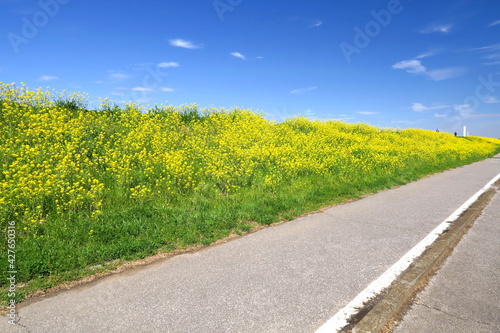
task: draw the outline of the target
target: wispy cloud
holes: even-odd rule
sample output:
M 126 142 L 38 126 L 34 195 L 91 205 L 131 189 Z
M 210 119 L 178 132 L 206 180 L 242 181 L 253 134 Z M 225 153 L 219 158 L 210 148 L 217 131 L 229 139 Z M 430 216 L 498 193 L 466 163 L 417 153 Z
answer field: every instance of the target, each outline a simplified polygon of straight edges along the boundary
M 462 117 L 467 118 L 471 116 L 471 115 L 474 111 L 471 105 L 465 104 L 461 104 L 463 105 L 456 105 L 452 108 Z
M 487 25 L 490 27 L 495 26 L 500 24 L 500 20 L 498 20 L 493 22 Z
M 316 86 L 312 86 L 312 87 L 297 89 L 290 91 L 291 94 L 297 94 L 295 95 L 305 94 L 303 93 L 308 92 L 317 89 L 317 87 Z
M 445 105 L 440 105 L 428 107 L 420 103 L 412 103 L 412 110 L 416 112 L 421 112 L 429 110 L 433 110 L 440 109 L 448 108 L 451 106 Z
M 492 53 L 494 54 L 490 54 L 483 57 L 485 59 L 495 60 L 500 59 L 500 53 Z
M 310 25 L 311 28 L 316 27 L 318 27 L 324 24 L 323 23 L 321 20 L 318 20 L 316 21 Z
M 171 39 L 169 41 L 172 46 L 190 49 L 195 49 L 202 48 L 202 45 L 196 45 L 189 41 L 181 39 Z
M 500 50 L 500 43 L 498 44 L 494 44 L 482 47 L 474 48 L 471 49 L 474 51 L 489 51 Z
M 494 44 L 486 46 L 476 48 L 472 48 L 472 51 L 478 51 L 486 53 L 491 53 L 484 56 L 482 57 L 485 59 L 492 60 L 494 61 L 484 62 L 483 65 L 496 65 L 500 64 L 500 52 L 500 43 L 498 44 Z
M 243 60 L 246 60 L 246 57 L 242 54 L 239 52 L 231 52 L 233 53 L 229 53 L 233 56 L 237 58 L 239 58 Z
M 429 52 L 425 52 L 415 57 L 414 59 L 420 59 L 436 55 L 439 52 L 435 51 L 427 51 Z
M 483 102 L 490 104 L 500 103 L 500 99 L 499 101 L 495 96 L 489 96 L 489 98 Z
M 154 89 L 143 87 L 135 87 L 130 90 L 135 91 L 146 92 L 150 92 L 154 91 Z
M 457 117 L 461 118 L 482 117 L 486 117 L 497 116 L 497 114 L 480 114 L 476 113 L 474 106 L 468 104 L 446 105 L 440 105 L 428 107 L 425 106 L 420 103 L 413 103 L 412 106 L 413 111 L 420 112 L 429 110 L 446 109 L 444 113 L 435 113 L 433 114 L 435 118 L 443 118 L 456 119 Z M 497 100 L 496 97 L 491 96 L 486 100 L 482 102 L 487 103 L 500 103 L 500 100 Z
M 176 62 L 162 62 L 158 64 L 157 65 L 157 66 L 163 68 L 177 67 L 181 66 Z
M 475 114 L 470 116 L 474 118 L 481 117 L 500 117 L 500 113 L 494 113 L 488 114 L 490 113 L 486 113 L 482 114 Z
M 448 67 L 450 68 L 445 68 L 436 70 L 428 71 L 425 74 L 431 79 L 435 81 L 439 81 L 448 79 L 458 77 L 464 74 L 467 71 L 463 68 L 459 67 Z
M 379 113 L 377 112 L 364 111 L 355 112 L 358 114 L 365 115 L 374 115 Z
M 465 69 L 460 67 L 452 67 L 433 70 L 429 70 L 424 66 L 420 60 L 415 59 L 403 60 L 391 66 L 395 69 L 400 69 L 412 74 L 424 75 L 431 79 L 435 81 L 439 81 L 456 77 L 460 76 L 465 73 Z M 421 54 L 420 58 L 424 57 L 429 56 L 429 54 Z
M 412 110 L 416 112 L 420 112 L 428 110 L 429 109 L 422 104 L 420 103 L 412 103 Z
M 166 92 L 170 92 L 174 91 L 174 89 L 166 87 L 160 87 L 160 91 Z
M 426 120 L 420 119 L 418 120 L 412 121 L 406 120 L 402 120 L 392 121 L 391 123 L 397 124 L 412 125 L 418 124 L 423 122 Z
M 437 32 L 442 33 L 448 33 L 451 29 L 453 26 L 453 24 L 448 24 L 446 25 L 430 25 L 423 29 L 419 30 L 420 33 L 425 34 L 433 33 Z
M 417 74 L 426 72 L 426 68 L 422 65 L 420 60 L 413 59 L 411 60 L 407 60 L 401 61 L 393 65 L 392 64 L 392 68 L 397 69 L 401 69 L 406 71 L 409 73 Z
M 119 72 L 112 72 L 109 74 L 109 78 L 115 80 L 120 80 L 118 81 L 124 80 L 130 77 L 128 74 L 126 74 Z
M 140 103 L 148 103 L 154 100 L 153 98 L 140 98 L 142 99 L 137 99 L 133 102 Z
M 43 82 L 54 80 L 60 79 L 58 77 L 50 75 L 46 75 L 39 77 L 38 81 L 45 81 Z

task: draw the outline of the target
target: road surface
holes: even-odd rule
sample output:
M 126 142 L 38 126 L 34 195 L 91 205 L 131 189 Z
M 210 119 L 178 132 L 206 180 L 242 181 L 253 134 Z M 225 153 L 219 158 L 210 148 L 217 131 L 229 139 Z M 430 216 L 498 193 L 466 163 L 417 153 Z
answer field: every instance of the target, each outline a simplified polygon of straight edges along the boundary
M 471 333 L 496 333 L 500 331 L 500 191 L 495 196 L 477 220 L 471 230 L 466 234 L 442 267 L 431 280 L 427 288 L 418 296 L 411 309 L 403 319 L 399 326 L 393 332 L 398 333 L 437 333 L 442 332 Z

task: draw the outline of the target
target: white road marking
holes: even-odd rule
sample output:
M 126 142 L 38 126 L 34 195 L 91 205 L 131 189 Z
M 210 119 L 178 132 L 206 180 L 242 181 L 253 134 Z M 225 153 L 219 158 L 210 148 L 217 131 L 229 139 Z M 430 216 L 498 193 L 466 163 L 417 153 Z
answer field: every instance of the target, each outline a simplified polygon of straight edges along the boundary
M 330 333 L 339 332 L 348 325 L 350 319 L 356 315 L 361 308 L 371 299 L 375 297 L 388 287 L 431 245 L 432 245 L 437 238 L 450 227 L 450 225 L 478 199 L 480 195 L 487 191 L 496 181 L 500 179 L 500 173 L 475 194 L 446 219 L 421 241 L 385 272 L 375 280 L 342 309 L 318 329 L 315 333 Z

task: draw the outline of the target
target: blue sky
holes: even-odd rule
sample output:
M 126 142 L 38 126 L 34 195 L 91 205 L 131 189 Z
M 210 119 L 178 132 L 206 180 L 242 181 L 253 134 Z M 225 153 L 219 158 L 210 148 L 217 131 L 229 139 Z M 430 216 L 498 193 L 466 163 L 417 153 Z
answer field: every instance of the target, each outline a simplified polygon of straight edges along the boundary
M 30 88 L 49 87 L 61 90 L 87 92 L 92 100 L 107 97 L 118 103 L 131 101 L 147 105 L 196 103 L 201 107 L 240 107 L 260 112 L 270 119 L 279 121 L 295 115 L 324 119 L 340 119 L 351 123 L 362 122 L 381 127 L 419 128 L 461 133 L 465 124 L 471 135 L 500 137 L 500 2 L 488 0 L 391 0 L 387 1 L 295 0 L 145 0 L 141 1 L 89 0 L 0 0 L 0 82 L 25 82 Z

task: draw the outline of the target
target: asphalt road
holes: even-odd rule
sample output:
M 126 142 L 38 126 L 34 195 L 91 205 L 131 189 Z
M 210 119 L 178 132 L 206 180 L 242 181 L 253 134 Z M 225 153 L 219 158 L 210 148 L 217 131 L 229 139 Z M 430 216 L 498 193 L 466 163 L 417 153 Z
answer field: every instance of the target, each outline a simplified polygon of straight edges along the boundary
M 500 191 L 495 196 L 476 221 L 473 228 L 466 234 L 442 267 L 432 279 L 427 287 L 417 298 L 413 305 L 394 332 L 399 333 L 437 333 L 442 332 L 471 333 L 500 333 L 500 244 L 499 240 L 500 232 Z
M 15 332 L 257 332 L 314 332 L 467 200 L 500 172 L 500 158 L 494 158 L 432 176 L 395 189 L 382 192 L 357 201 L 342 205 L 277 226 L 268 228 L 224 244 L 210 247 L 194 253 L 181 255 L 136 270 L 102 279 L 94 283 L 63 292 L 19 308 L 20 325 L 9 326 L 6 319 L 0 321 L 0 331 Z

